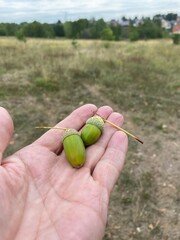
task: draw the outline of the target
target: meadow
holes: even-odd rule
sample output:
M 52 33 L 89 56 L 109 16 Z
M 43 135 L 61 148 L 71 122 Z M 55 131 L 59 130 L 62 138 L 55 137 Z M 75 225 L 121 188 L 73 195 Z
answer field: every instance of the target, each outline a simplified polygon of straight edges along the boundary
M 124 128 L 138 136 L 144 141 L 143 146 L 129 137 L 129 148 L 124 169 L 115 187 L 111 198 L 106 231 L 104 240 L 118 239 L 125 240 L 176 240 L 180 239 L 180 183 L 179 179 L 180 173 L 180 135 L 178 131 L 180 127 L 180 47 L 173 44 L 171 40 L 161 40 L 130 42 L 126 41 L 114 42 L 83 40 L 74 41 L 68 40 L 28 39 L 25 43 L 9 37 L 10 38 L 0 38 L 0 105 L 6 108 L 13 117 L 15 130 L 12 140 L 6 152 L 7 155 L 30 143 L 44 132 L 33 127 L 40 125 L 54 125 L 65 117 L 75 108 L 86 103 L 93 103 L 98 106 L 109 105 L 116 111 L 121 112 L 125 119 Z

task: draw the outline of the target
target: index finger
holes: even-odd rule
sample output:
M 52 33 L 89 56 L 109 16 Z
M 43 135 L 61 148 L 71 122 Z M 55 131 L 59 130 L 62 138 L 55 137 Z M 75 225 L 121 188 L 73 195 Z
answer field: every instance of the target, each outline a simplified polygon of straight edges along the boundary
M 95 111 L 97 111 L 97 107 L 95 105 L 91 104 L 87 104 L 80 107 L 75 110 L 68 116 L 54 127 L 71 128 L 73 128 L 77 130 L 79 130 L 85 123 L 88 118 L 93 116 Z M 63 130 L 59 130 L 51 129 L 44 134 L 32 144 L 37 144 L 43 146 L 56 153 L 60 151 L 62 148 L 62 136 L 64 132 Z

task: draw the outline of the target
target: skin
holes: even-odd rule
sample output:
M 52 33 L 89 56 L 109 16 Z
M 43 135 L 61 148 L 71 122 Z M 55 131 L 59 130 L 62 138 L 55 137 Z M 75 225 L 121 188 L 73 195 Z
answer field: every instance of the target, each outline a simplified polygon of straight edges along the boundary
M 103 134 L 96 144 L 91 146 L 86 149 L 86 163 L 81 169 L 75 169 L 66 161 L 62 145 L 62 137 L 63 131 L 52 129 L 43 134 L 39 139 L 5 159 L 2 156 L 11 138 L 13 131 L 13 123 L 9 114 L 4 108 L 0 108 L 0 204 L 0 235 L 2 240 L 42 240 L 46 239 L 51 240 L 93 240 L 98 240 L 103 238 L 107 219 L 108 206 L 110 195 L 123 167 L 125 156 L 127 151 L 128 143 L 127 136 L 122 132 L 118 131 L 110 125 L 106 124 Z M 66 118 L 55 126 L 73 128 L 80 130 L 83 126 L 88 118 L 96 111 L 105 118 L 121 126 L 123 122 L 123 118 L 121 114 L 115 112 L 108 106 L 103 106 L 97 110 L 97 107 L 91 104 L 87 104 L 75 110 Z

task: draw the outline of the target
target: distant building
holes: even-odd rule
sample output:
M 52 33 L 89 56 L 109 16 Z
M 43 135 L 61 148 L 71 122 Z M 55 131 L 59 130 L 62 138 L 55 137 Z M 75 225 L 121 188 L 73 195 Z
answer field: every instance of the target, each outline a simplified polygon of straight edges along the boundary
M 175 20 L 171 20 L 170 22 L 172 29 L 176 24 L 177 26 L 177 21 Z
M 180 23 L 176 24 L 172 29 L 172 33 L 176 34 L 180 34 Z
M 122 20 L 118 23 L 122 26 L 125 27 L 129 27 L 130 25 L 130 21 L 128 20 Z
M 110 22 L 110 24 L 112 27 L 116 27 L 118 24 L 119 23 L 115 20 L 113 18 Z
M 179 23 L 180 23 L 180 16 L 177 16 L 176 22 Z
M 171 29 L 172 26 L 170 22 L 164 19 L 161 19 L 161 27 L 167 30 Z
M 139 25 L 144 23 L 142 19 L 135 19 L 133 23 L 134 28 L 135 27 L 138 27 Z

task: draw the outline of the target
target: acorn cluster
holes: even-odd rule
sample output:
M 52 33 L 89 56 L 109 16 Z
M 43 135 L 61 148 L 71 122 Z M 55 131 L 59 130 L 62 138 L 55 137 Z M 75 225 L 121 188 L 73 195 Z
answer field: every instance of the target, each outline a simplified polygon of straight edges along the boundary
M 70 129 L 58 127 L 51 127 L 45 126 L 35 127 L 38 128 L 46 128 L 60 129 L 66 131 L 64 132 L 63 141 L 63 145 L 66 157 L 68 161 L 73 167 L 78 168 L 82 167 L 83 166 L 85 162 L 86 154 L 85 148 L 90 145 L 94 144 L 100 137 L 102 134 L 105 122 L 109 124 L 119 130 L 134 138 L 136 140 L 142 144 L 143 144 L 143 141 L 142 141 L 136 136 L 130 133 L 124 129 L 120 127 L 106 119 L 102 117 L 96 113 L 96 116 L 92 117 L 87 120 L 85 125 L 80 133 L 74 129 Z
M 86 154 L 85 147 L 93 144 L 99 139 L 102 134 L 104 125 L 104 122 L 102 118 L 98 116 L 96 116 L 89 118 L 86 122 L 86 123 L 81 132 L 81 133 L 77 132 L 75 129 L 69 129 L 65 130 L 63 138 L 63 145 L 66 157 L 68 161 L 73 167 L 78 168 L 79 168 L 83 166 L 85 162 Z

